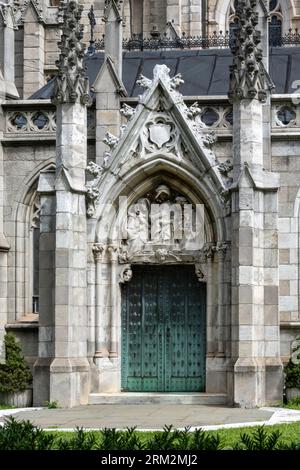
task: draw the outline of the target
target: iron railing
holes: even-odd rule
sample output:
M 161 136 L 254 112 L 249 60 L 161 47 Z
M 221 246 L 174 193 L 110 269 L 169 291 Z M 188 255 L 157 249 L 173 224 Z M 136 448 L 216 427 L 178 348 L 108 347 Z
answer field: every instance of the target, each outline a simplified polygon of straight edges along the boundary
M 223 32 L 215 32 L 208 37 L 194 36 L 189 36 L 184 33 L 180 36 L 171 38 L 164 34 L 151 35 L 150 37 L 145 38 L 138 34 L 134 34 L 129 38 L 123 40 L 123 51 L 130 51 L 157 50 L 182 49 L 208 49 L 213 48 L 224 49 L 229 48 L 233 45 L 235 38 L 234 31 L 229 31 Z M 282 35 L 280 30 L 270 30 L 269 39 L 270 47 L 300 46 L 300 33 L 297 28 L 294 30 L 290 29 L 287 34 Z M 91 54 L 97 51 L 103 51 L 105 46 L 105 37 L 104 34 L 100 40 L 91 40 L 88 52 Z
M 298 29 L 296 28 L 295 30 L 289 29 L 288 33 L 282 35 L 280 30 L 278 30 L 274 29 L 269 31 L 269 40 L 270 46 L 274 47 L 291 46 L 296 46 L 300 45 L 300 33 Z
M 196 49 L 219 48 L 229 48 L 231 37 L 228 30 L 224 34 L 221 30 L 219 33 L 215 32 L 211 35 L 207 37 L 195 36 L 189 36 L 184 33 L 180 36 L 169 38 L 166 33 L 164 34 L 159 34 L 155 35 L 152 33 L 150 37 L 145 38 L 138 34 L 134 34 L 129 38 L 123 40 L 123 50 L 127 51 L 140 50 L 140 51 L 147 50 L 182 49 Z M 103 35 L 101 39 L 94 42 L 94 50 L 99 51 L 104 50 L 105 42 L 105 36 Z

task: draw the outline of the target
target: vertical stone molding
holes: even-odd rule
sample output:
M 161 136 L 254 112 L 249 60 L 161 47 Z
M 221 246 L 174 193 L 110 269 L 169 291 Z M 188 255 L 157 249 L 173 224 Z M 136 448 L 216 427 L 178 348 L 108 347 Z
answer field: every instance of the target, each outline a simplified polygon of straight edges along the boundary
M 55 288 L 55 219 L 56 211 L 55 188 L 55 171 L 42 172 L 40 176 L 37 190 L 40 197 L 40 241 L 39 264 L 39 331 L 38 358 L 35 363 L 33 373 L 34 378 L 33 385 L 33 401 L 35 406 L 44 406 L 46 401 L 50 401 L 50 366 L 53 360 L 55 353 L 54 348 L 55 326 L 54 305 L 53 292 Z

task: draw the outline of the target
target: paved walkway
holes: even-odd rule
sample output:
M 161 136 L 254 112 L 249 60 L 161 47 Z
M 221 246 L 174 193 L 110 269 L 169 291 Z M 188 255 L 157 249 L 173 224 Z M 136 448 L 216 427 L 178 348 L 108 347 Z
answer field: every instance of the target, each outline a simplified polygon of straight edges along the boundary
M 12 414 L 18 419 L 27 419 L 37 425 L 46 429 L 57 428 L 68 430 L 72 430 L 78 426 L 88 429 L 96 429 L 108 427 L 121 429 L 134 426 L 142 430 L 152 430 L 160 429 L 165 425 L 172 425 L 177 428 L 183 428 L 188 426 L 192 428 L 199 427 L 206 429 L 216 429 L 230 427 L 249 426 L 265 424 L 269 425 L 283 422 L 300 421 L 300 411 L 275 408 L 247 409 L 231 408 L 219 406 L 184 405 L 91 405 L 68 409 L 29 409 L 0 411 L 0 426 L 4 422 L 5 416 Z

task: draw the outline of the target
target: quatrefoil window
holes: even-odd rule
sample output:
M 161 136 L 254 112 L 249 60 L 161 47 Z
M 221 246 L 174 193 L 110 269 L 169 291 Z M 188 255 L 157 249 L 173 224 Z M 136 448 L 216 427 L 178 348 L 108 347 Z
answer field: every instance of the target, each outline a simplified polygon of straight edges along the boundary
M 284 106 L 277 112 L 277 116 L 280 122 L 285 126 L 287 126 L 294 123 L 296 119 L 296 115 L 295 111 L 291 108 L 286 106 Z
M 39 129 L 41 130 L 42 129 L 49 123 L 49 120 L 47 116 L 42 113 L 39 112 L 35 114 L 32 119 L 33 124 Z
M 18 130 L 22 130 L 22 129 L 26 128 L 27 124 L 27 119 L 23 114 L 19 113 L 15 113 L 10 119 L 11 124 Z
M 219 121 L 219 116 L 215 110 L 211 108 L 207 108 L 203 114 L 201 115 L 201 119 L 204 124 L 209 127 L 211 127 Z

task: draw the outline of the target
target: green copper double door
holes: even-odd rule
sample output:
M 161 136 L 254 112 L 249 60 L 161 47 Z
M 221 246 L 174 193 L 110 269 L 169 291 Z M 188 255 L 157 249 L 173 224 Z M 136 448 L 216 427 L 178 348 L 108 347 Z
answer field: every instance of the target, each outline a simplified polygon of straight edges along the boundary
M 123 286 L 122 299 L 122 391 L 159 392 L 189 392 L 205 390 L 206 316 L 206 285 L 198 282 L 195 272 L 194 266 L 166 266 L 162 267 L 142 266 L 135 266 L 133 270 L 133 279 L 127 284 Z

